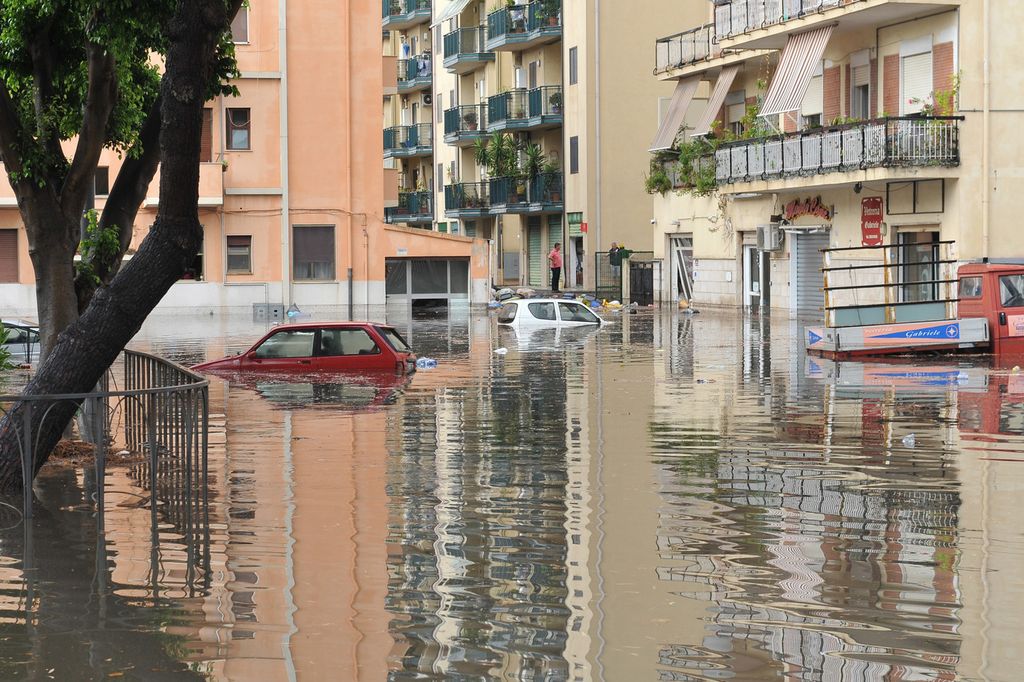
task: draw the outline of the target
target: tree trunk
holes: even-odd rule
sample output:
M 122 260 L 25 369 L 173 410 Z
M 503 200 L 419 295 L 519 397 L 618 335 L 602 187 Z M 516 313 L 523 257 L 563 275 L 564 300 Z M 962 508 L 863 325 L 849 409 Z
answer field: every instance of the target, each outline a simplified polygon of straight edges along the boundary
M 200 249 L 203 233 L 198 216 L 199 155 L 204 97 L 213 78 L 214 53 L 218 37 L 226 28 L 229 14 L 223 0 L 180 0 L 169 28 L 170 45 L 161 90 L 161 127 L 160 142 L 162 167 L 158 218 L 136 254 L 117 274 L 109 286 L 99 289 L 82 315 L 59 335 L 48 357 L 41 364 L 36 375 L 25 389 L 26 394 L 45 395 L 90 392 Z M 0 490 L 14 492 L 22 489 L 18 439 L 24 403 L 19 403 L 0 424 Z M 59 403 L 41 424 L 39 409 L 35 410 L 31 431 L 37 451 L 33 477 L 45 461 L 77 407 L 70 403 Z M 74 306 L 74 289 L 68 289 Z
M 56 344 L 58 334 L 78 318 L 78 302 L 75 286 L 74 256 L 78 243 L 79 219 L 70 220 L 62 214 L 52 197 L 34 199 L 26 210 L 26 231 L 29 243 L 29 251 L 35 274 L 38 322 L 40 327 L 40 362 L 44 361 Z

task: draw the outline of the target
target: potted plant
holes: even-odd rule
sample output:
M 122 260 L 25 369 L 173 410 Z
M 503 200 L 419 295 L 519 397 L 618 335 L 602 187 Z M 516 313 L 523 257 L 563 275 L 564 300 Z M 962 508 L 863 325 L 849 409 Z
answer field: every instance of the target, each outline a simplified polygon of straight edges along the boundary
M 401 14 L 401 8 L 399 0 L 390 0 L 389 5 L 389 15 L 396 15 Z
M 550 103 L 552 113 L 557 114 L 561 114 L 563 100 L 561 91 L 556 91 L 549 96 L 549 105 Z
M 540 5 L 538 9 L 538 20 L 542 22 L 546 20 L 547 26 L 558 26 L 559 20 L 560 0 L 540 0 Z
M 475 110 L 471 110 L 466 112 L 463 116 L 463 120 L 466 125 L 468 130 L 473 131 L 477 130 L 478 124 L 478 115 Z
M 556 160 L 552 159 L 546 159 L 542 165 L 541 172 L 545 177 L 545 181 L 548 188 L 548 195 L 551 202 L 558 203 L 562 201 L 561 192 L 561 178 L 557 176 L 560 172 L 560 168 Z

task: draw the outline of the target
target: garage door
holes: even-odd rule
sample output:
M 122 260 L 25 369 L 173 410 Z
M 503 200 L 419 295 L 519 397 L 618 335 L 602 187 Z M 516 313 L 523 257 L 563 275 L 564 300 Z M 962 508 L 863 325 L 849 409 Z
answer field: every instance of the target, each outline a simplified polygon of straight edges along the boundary
M 540 218 L 530 218 L 528 222 L 528 253 L 529 275 L 529 285 L 533 287 L 541 287 L 545 285 L 544 277 L 546 260 L 542 245 L 542 232 Z
M 821 250 L 829 247 L 829 236 L 826 232 L 806 235 L 796 235 L 794 250 L 796 261 L 796 306 L 798 316 L 824 320 L 824 301 Z
M 18 282 L 18 277 L 17 231 L 13 229 L 0 229 L 0 282 Z

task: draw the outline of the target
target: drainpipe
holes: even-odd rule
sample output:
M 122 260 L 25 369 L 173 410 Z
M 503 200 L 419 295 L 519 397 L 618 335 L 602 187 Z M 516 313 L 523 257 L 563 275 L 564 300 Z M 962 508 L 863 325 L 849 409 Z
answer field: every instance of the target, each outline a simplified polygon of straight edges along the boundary
M 348 42 L 347 87 L 348 106 L 343 114 L 348 118 L 346 127 L 348 134 L 347 154 L 346 197 L 348 232 L 348 250 L 347 254 L 348 262 L 347 276 L 348 280 L 348 316 L 350 321 L 354 319 L 354 253 L 353 249 L 354 243 L 353 206 L 352 202 L 353 192 L 352 182 L 353 168 L 352 148 L 355 140 L 352 127 L 352 106 L 353 80 L 352 63 L 354 58 L 353 51 L 353 33 L 352 28 L 354 8 L 349 8 L 347 34 Z
M 603 248 L 601 237 L 602 223 L 602 177 L 601 122 L 601 35 L 600 27 L 601 21 L 601 0 L 594 0 L 595 6 L 595 102 L 596 109 L 595 120 L 595 128 L 596 154 L 595 158 L 596 172 L 596 184 L 595 201 L 597 217 L 596 223 L 595 242 L 591 254 L 595 255 L 602 252 Z M 597 273 L 594 272 L 594 285 L 597 286 Z
M 286 308 L 293 303 L 291 282 L 290 231 L 289 153 L 288 100 L 287 33 L 287 0 L 278 0 L 279 30 L 279 57 L 280 79 L 279 91 L 280 131 L 280 168 L 282 189 L 281 202 L 282 209 L 280 230 L 282 301 Z
M 990 195 L 991 191 L 989 177 L 991 172 L 990 143 L 990 27 L 990 0 L 983 0 L 983 157 L 982 161 L 983 171 L 982 220 L 982 256 L 987 258 L 990 254 L 989 248 L 990 238 Z

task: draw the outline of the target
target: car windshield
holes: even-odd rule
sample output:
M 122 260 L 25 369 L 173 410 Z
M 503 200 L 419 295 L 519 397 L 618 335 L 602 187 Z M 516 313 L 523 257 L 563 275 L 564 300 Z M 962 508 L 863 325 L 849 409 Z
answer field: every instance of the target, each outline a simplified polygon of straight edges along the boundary
M 393 349 L 400 352 L 412 352 L 411 348 L 400 334 L 395 329 L 388 327 L 377 327 L 377 331 L 381 334 Z

